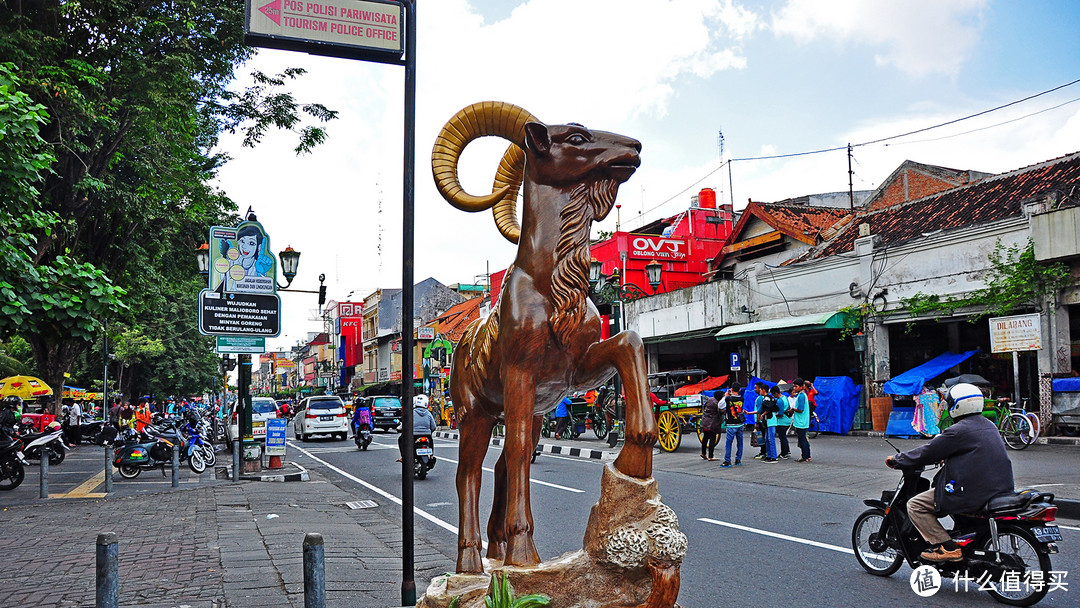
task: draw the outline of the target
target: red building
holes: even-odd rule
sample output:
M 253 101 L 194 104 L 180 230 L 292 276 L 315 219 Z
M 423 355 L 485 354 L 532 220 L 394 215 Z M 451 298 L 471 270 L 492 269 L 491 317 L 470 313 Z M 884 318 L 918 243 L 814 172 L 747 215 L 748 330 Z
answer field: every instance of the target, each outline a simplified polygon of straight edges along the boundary
M 618 231 L 608 238 L 591 245 L 591 256 L 602 264 L 601 271 L 610 279 L 617 269 L 621 285 L 632 284 L 647 294 L 662 293 L 696 285 L 705 282 L 710 262 L 721 250 L 733 229 L 734 215 L 730 205 L 717 206 L 715 190 L 706 187 L 692 198 L 690 207 L 679 214 L 650 223 L 633 232 Z M 662 264 L 660 283 L 654 292 L 647 279 L 645 267 L 654 260 Z M 492 302 L 498 297 L 505 274 L 505 269 L 490 275 Z
M 650 223 L 633 232 L 615 232 L 610 238 L 593 244 L 591 248 L 592 257 L 601 263 L 604 275 L 611 277 L 617 269 L 623 284 L 632 284 L 649 294 L 655 293 L 647 280 L 645 266 L 654 260 L 662 264 L 660 283 L 655 292 L 662 293 L 696 285 L 705 281 L 709 261 L 720 251 L 732 231 L 734 216 L 730 205 L 717 206 L 715 190 L 704 188 L 693 198 L 690 208 L 676 215 Z

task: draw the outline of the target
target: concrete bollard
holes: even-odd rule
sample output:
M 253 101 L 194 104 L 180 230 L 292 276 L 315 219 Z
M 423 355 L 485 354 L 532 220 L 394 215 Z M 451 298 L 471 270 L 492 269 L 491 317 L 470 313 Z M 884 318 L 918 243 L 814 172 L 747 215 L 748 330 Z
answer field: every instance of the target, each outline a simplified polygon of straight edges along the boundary
M 304 591 L 305 595 L 304 604 L 305 608 L 325 608 L 324 544 L 322 535 L 317 533 L 307 533 L 303 542 L 303 559 Z
M 241 460 L 242 442 L 238 441 L 233 441 L 233 464 L 231 480 L 235 482 L 239 481 L 239 472 L 241 464 Z
M 39 497 L 43 499 L 49 499 L 48 478 L 48 471 L 49 451 L 45 445 L 40 446 L 40 466 Z
M 180 445 L 174 445 L 172 452 L 172 470 L 171 487 L 176 488 L 179 486 L 179 453 Z
M 119 602 L 118 546 L 117 541 L 117 533 L 100 533 L 97 538 L 96 557 L 96 608 L 118 608 Z
M 113 465 L 114 449 L 111 444 L 107 444 L 104 446 L 105 460 L 105 465 L 104 469 L 105 475 L 105 492 L 110 494 L 113 490 Z

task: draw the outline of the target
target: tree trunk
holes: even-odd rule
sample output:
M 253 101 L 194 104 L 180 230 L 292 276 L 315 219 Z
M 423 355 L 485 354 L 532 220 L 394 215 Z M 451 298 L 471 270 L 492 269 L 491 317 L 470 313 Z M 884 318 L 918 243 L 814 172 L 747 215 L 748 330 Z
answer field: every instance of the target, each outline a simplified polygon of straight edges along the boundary
M 31 346 L 37 372 L 53 391 L 53 395 L 42 400 L 50 413 L 59 416 L 61 409 L 61 400 L 64 382 L 64 374 L 70 370 L 76 359 L 87 347 L 88 343 L 81 341 L 47 341 L 36 335 L 29 335 L 27 338 Z

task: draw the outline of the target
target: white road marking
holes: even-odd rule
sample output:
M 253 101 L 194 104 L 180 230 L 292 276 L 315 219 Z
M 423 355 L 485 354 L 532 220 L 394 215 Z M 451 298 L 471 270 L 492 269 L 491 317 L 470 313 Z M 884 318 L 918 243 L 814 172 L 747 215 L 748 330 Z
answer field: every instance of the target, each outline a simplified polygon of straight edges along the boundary
M 536 484 L 550 487 L 574 493 L 584 493 L 584 491 L 579 489 L 564 486 L 534 479 L 529 480 Z M 441 456 L 437 458 L 459 465 L 458 461 Z M 489 472 L 494 473 L 494 469 L 483 467 L 482 470 Z
M 1076 531 L 1080 531 L 1080 527 L 1076 527 L 1059 524 L 1058 525 L 1059 528 L 1067 529 Z
M 838 546 L 764 530 L 708 518 L 698 518 L 698 521 L 770 537 L 835 551 L 850 555 L 854 555 L 854 551 L 850 548 Z
M 396 496 L 337 467 L 315 456 L 303 448 L 290 441 L 291 446 L 309 457 L 350 480 L 390 500 L 396 504 L 402 505 L 402 500 Z M 413 512 L 430 521 L 436 525 L 456 535 L 458 534 L 458 528 L 419 508 L 414 506 Z M 483 541 L 482 545 L 485 550 L 488 544 Z

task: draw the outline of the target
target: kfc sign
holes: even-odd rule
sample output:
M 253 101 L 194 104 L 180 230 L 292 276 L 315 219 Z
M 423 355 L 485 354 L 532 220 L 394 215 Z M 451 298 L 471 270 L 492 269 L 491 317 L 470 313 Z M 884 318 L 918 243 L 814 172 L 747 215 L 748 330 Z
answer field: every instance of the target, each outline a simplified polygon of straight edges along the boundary
M 630 244 L 629 256 L 636 258 L 657 259 L 674 261 L 679 260 L 686 260 L 688 256 L 688 246 L 685 239 L 668 238 L 657 236 L 633 235 Z

